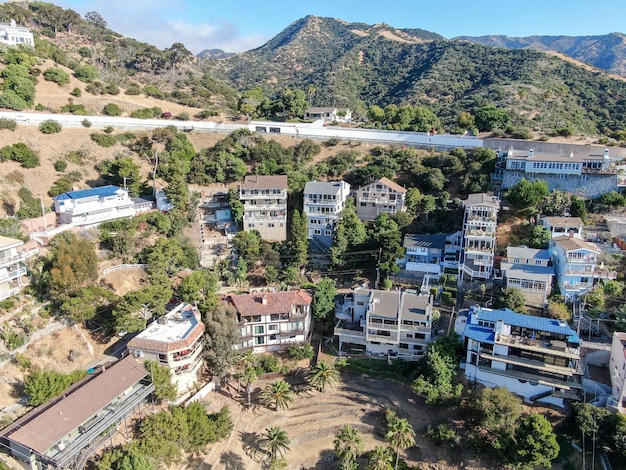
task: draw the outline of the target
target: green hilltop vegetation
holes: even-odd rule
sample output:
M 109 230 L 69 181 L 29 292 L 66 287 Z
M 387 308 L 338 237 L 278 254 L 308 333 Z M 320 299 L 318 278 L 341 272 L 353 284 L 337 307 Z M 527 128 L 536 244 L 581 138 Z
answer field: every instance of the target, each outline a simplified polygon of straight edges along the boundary
M 510 50 L 443 38 L 438 34 L 419 29 L 397 29 L 385 24 L 369 25 L 311 16 L 296 21 L 262 47 L 239 54 L 204 54 L 204 58 L 196 57 L 179 42 L 163 50 L 148 44 L 122 36 L 107 27 L 106 20 L 96 12 L 90 12 L 83 18 L 75 12 L 44 2 L 13 2 L 0 4 L 0 20 L 7 21 L 12 18 L 33 29 L 36 37 L 36 55 L 71 69 L 76 77 L 89 83 L 86 91 L 95 95 L 123 93 L 160 98 L 198 109 L 197 116 L 203 118 L 215 115 L 241 115 L 241 94 L 259 89 L 260 100 L 279 101 L 287 89 L 302 92 L 308 105 L 349 107 L 358 118 L 366 118 L 371 106 L 426 107 L 438 117 L 441 131 L 462 132 L 468 123 L 461 113 L 475 114 L 481 108 L 492 105 L 505 111 L 511 118 L 504 131 L 519 138 L 532 138 L 535 131 L 561 135 L 585 134 L 609 136 L 626 128 L 626 81 L 613 78 L 603 71 L 594 71 L 537 50 Z M 261 113 L 258 117 L 286 118 L 275 112 Z M 386 121 L 369 125 L 386 126 Z

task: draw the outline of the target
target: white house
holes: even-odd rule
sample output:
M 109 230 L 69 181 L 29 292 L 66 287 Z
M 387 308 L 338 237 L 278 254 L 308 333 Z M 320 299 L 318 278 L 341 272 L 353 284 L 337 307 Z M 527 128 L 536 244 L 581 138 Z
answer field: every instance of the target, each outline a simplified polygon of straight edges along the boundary
M 54 198 L 54 204 L 58 224 L 72 224 L 77 226 L 97 224 L 111 220 L 128 217 L 132 217 L 139 213 L 150 210 L 153 205 L 152 201 L 141 199 L 131 199 L 126 189 L 111 185 L 68 192 L 59 195 Z
M 459 262 L 459 278 L 466 276 L 472 280 L 477 279 L 489 279 L 492 275 L 496 242 L 496 235 L 497 219 L 500 203 L 497 197 L 483 193 L 469 194 L 464 203 L 464 217 L 461 248 Z
M 524 296 L 527 305 L 541 308 L 545 306 L 552 287 L 552 282 L 555 275 L 555 268 L 551 265 L 550 252 L 546 249 L 535 249 L 524 246 L 515 247 L 509 246 L 507 249 L 506 256 L 501 263 L 501 269 L 505 283 L 507 288 L 516 288 L 520 290 Z
M 346 123 L 352 120 L 351 110 L 348 108 L 324 107 L 312 107 L 305 110 L 304 120 L 315 120 L 322 119 L 324 123 L 341 122 Z
M 0 23 L 0 43 L 15 46 L 21 44 L 30 46 L 34 46 L 34 40 L 33 35 L 28 28 L 17 25 L 15 20 L 11 19 L 10 23 Z
M 612 388 L 612 393 L 606 404 L 615 409 L 622 414 L 626 409 L 626 333 L 622 332 L 614 332 L 612 342 L 609 364 L 609 370 Z
M 335 317 L 341 324 L 334 329 L 334 335 L 339 338 L 339 350 L 363 351 L 369 354 L 398 356 L 407 359 L 415 359 L 424 355 L 428 344 L 431 340 L 432 316 L 432 296 L 420 294 L 414 290 L 388 291 L 358 288 L 353 293 L 345 296 L 343 302 L 337 305 Z
M 311 293 L 305 290 L 300 289 L 289 291 L 253 293 L 227 296 L 226 300 L 234 306 L 237 312 L 240 341 L 235 345 L 235 349 L 240 350 L 250 349 L 254 352 L 276 351 L 294 344 L 301 344 L 306 342 L 310 339 L 312 315 L 311 311 L 312 297 Z
M 24 262 L 26 258 L 37 254 L 38 250 L 23 251 L 17 250 L 25 243 L 21 240 L 0 236 L 0 301 L 12 296 L 18 294 L 23 284 L 23 278 L 27 272 Z
M 582 239 L 583 235 L 582 230 L 584 225 L 582 220 L 578 217 L 542 217 L 539 222 L 539 224 L 549 230 L 552 238 L 563 236 L 565 236 Z
M 385 177 L 358 188 L 355 192 L 356 211 L 360 220 L 369 221 L 375 220 L 380 213 L 386 213 L 392 215 L 402 211 L 406 210 L 405 199 L 407 190 L 403 187 Z
M 175 309 L 160 317 L 139 334 L 128 342 L 128 350 L 135 357 L 153 361 L 170 369 L 172 373 L 172 382 L 177 386 L 179 393 L 184 391 L 194 386 L 198 379 L 198 374 L 203 362 L 204 335 L 205 327 L 200 318 L 200 314 L 193 306 L 181 303 Z
M 287 196 L 288 184 L 286 175 L 273 175 L 269 176 L 257 175 L 247 175 L 240 186 L 240 199 L 244 206 L 243 225 L 243 230 L 248 231 L 255 229 L 259 231 L 262 239 L 269 241 L 284 241 L 287 237 Z
M 341 212 L 345 209 L 345 204 L 350 192 L 350 185 L 343 181 L 321 182 L 314 181 L 306 183 L 304 190 L 303 211 L 307 218 L 308 238 L 313 240 L 324 247 L 329 248 L 332 243 L 332 239 L 337 221 Z
M 580 339 L 575 331 L 565 321 L 516 313 L 508 309 L 499 310 L 477 307 L 473 307 L 458 314 L 466 317 L 465 322 L 457 320 L 457 325 L 462 328 L 461 334 L 466 350 L 465 365 L 465 375 L 468 380 L 479 382 L 488 387 L 504 387 L 531 403 L 540 402 L 548 403 L 563 407 L 566 399 L 579 400 L 582 394 L 582 378 L 584 374 L 580 361 Z

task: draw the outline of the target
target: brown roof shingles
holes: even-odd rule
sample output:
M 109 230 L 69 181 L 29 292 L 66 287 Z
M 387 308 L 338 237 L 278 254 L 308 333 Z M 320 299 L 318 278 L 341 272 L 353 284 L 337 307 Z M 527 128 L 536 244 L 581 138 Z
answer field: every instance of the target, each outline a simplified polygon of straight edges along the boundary
M 145 367 L 136 359 L 130 355 L 113 365 L 109 368 L 70 393 L 55 404 L 42 411 L 36 409 L 30 412 L 36 415 L 7 436 L 11 440 L 21 444 L 39 453 L 43 454 L 60 441 L 72 431 L 87 421 L 117 397 L 149 374 Z
M 293 305 L 311 305 L 312 301 L 312 296 L 308 291 L 300 289 L 300 290 L 287 291 L 271 293 L 266 292 L 249 294 L 233 295 L 227 296 L 242 316 L 260 315 L 279 313 L 289 313 Z M 267 300 L 263 304 L 263 298 Z
M 241 186 L 244 189 L 287 189 L 288 185 L 287 175 L 247 175 L 244 180 Z

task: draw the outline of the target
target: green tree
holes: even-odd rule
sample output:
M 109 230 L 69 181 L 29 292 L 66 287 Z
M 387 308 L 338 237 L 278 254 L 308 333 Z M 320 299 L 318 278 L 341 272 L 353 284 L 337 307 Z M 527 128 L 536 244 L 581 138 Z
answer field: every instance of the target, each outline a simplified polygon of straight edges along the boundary
M 407 190 L 405 200 L 406 205 L 408 210 L 413 216 L 417 216 L 420 210 L 422 198 L 422 195 L 419 189 L 414 187 L 412 187 Z
M 549 193 L 547 181 L 543 180 L 538 180 L 533 182 L 523 179 L 518 183 L 509 189 L 507 196 L 508 200 L 520 209 L 533 209 L 533 213 L 537 211 L 537 206 L 543 199 L 547 197 Z
M 586 225 L 587 221 L 587 209 L 586 204 L 584 200 L 573 195 L 571 202 L 570 209 L 570 213 L 572 217 L 579 217 Z
M 274 407 L 275 410 L 282 410 L 287 409 L 293 400 L 293 392 L 289 383 L 281 379 L 279 379 L 266 386 L 261 393 L 261 399 L 263 404 L 268 407 Z
M 527 469 L 531 470 L 539 466 L 550 468 L 554 459 L 558 456 L 560 449 L 556 436 L 549 421 L 544 416 L 534 413 L 522 417 L 515 432 L 515 443 L 511 450 L 510 463 L 516 466 L 520 470 Z
M 219 301 L 217 293 L 218 289 L 218 278 L 214 273 L 206 269 L 200 269 L 194 271 L 182 279 L 180 285 L 177 290 L 181 298 L 184 302 L 191 303 L 199 302 L 203 311 L 215 309 Z
M 52 297 L 56 299 L 62 299 L 70 296 L 79 289 L 95 282 L 98 277 L 98 260 L 94 245 L 85 239 L 67 231 L 62 237 L 57 237 L 58 241 L 54 249 L 48 266 L 47 275 L 49 290 Z
M 272 460 L 275 461 L 278 454 L 282 455 L 291 448 L 289 448 L 291 442 L 286 432 L 278 426 L 273 426 L 266 429 L 263 437 L 263 441 L 262 445 L 264 449 L 268 451 Z
M 511 119 L 507 112 L 494 106 L 486 106 L 477 110 L 474 117 L 476 125 L 480 131 L 491 131 L 495 129 L 505 129 L 509 126 Z
M 52 370 L 34 370 L 24 378 L 24 392 L 28 398 L 29 405 L 33 406 L 37 406 L 46 402 L 52 398 L 59 395 L 73 384 L 87 375 L 87 371 L 79 370 L 66 374 Z
M 78 323 L 86 322 L 96 316 L 98 310 L 104 307 L 110 308 L 117 297 L 111 290 L 98 286 L 91 286 L 82 288 L 75 292 L 74 295 L 68 298 L 60 305 L 59 310 L 61 314 Z
M 359 430 L 349 425 L 346 425 L 339 431 L 334 440 L 334 447 L 338 457 L 342 460 L 342 469 L 353 469 L 357 459 L 363 450 L 363 440 Z
M 388 443 L 395 448 L 396 457 L 395 464 L 395 470 L 398 470 L 399 454 L 400 449 L 406 449 L 415 445 L 415 431 L 407 419 L 394 417 L 388 424 L 385 438 Z
M 393 470 L 393 457 L 392 453 L 389 448 L 380 446 L 378 446 L 370 453 L 368 463 L 368 470 Z
M 547 228 L 540 225 L 537 225 L 532 228 L 531 236 L 523 241 L 527 246 L 531 248 L 542 249 L 547 249 L 549 245 L 551 238 L 551 232 Z
M 236 234 L 232 242 L 240 257 L 248 264 L 253 266 L 259 258 L 261 247 L 261 236 L 259 231 L 255 229 L 248 231 L 241 231 Z
M 311 370 L 307 378 L 310 384 L 323 393 L 327 387 L 333 386 L 339 378 L 339 372 L 334 365 L 323 361 L 317 363 Z
M 61 69 L 57 67 L 52 67 L 45 70 L 43 74 L 44 78 L 49 81 L 55 82 L 59 85 L 63 85 L 69 83 L 69 75 Z
M 290 88 L 286 88 L 282 93 L 281 100 L 285 113 L 291 116 L 296 116 L 303 117 L 308 105 L 305 92 L 303 90 L 297 89 L 291 90 Z
M 290 253 L 293 257 L 291 264 L 299 269 L 306 265 L 308 260 L 308 240 L 307 219 L 305 214 L 301 214 L 296 208 L 292 214 L 289 247 Z
M 103 107 L 102 112 L 104 115 L 111 116 L 121 116 L 122 114 L 122 110 L 117 104 L 113 103 L 108 103 Z
M 521 313 L 526 313 L 526 308 L 525 306 L 526 302 L 524 296 L 520 290 L 516 288 L 511 287 L 502 290 L 498 293 L 494 302 L 494 306 L 497 308 L 507 308 L 516 312 Z
M 316 286 L 313 298 L 312 309 L 313 317 L 318 321 L 323 321 L 328 317 L 329 312 L 333 311 L 335 304 L 335 298 L 337 295 L 337 291 L 334 279 L 326 277 L 316 285 Z
M 246 405 L 249 407 L 251 406 L 251 396 L 253 389 L 253 384 L 257 381 L 258 377 L 257 376 L 256 369 L 252 367 L 247 367 L 244 372 L 242 377 L 242 381 L 246 387 L 247 401 Z
M 155 390 L 153 393 L 155 400 L 158 402 L 165 400 L 171 401 L 175 399 L 177 395 L 177 391 L 176 386 L 172 384 L 171 371 L 169 367 L 160 365 L 154 361 L 146 361 L 145 364 L 146 368 L 150 373 L 151 382 L 155 385 Z
M 205 354 L 206 359 L 210 372 L 222 380 L 237 360 L 237 355 L 233 353 L 233 347 L 239 340 L 239 332 L 237 326 L 237 317 L 235 309 L 229 303 L 223 302 L 213 311 L 206 312 L 205 321 L 206 330 L 205 337 L 206 341 Z
M 372 232 L 372 238 L 375 243 L 376 248 L 380 249 L 380 260 L 378 266 L 380 273 L 383 278 L 400 271 L 396 260 L 404 256 L 404 249 L 402 245 L 402 235 L 396 222 L 386 213 L 381 213 L 376 218 Z

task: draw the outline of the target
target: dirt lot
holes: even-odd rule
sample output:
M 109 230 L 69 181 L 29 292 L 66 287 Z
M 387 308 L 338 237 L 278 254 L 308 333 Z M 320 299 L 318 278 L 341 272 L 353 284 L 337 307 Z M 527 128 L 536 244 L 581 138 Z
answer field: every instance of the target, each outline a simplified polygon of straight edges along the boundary
M 282 427 L 291 439 L 290 449 L 285 455 L 289 469 L 327 470 L 336 467 L 333 438 L 342 426 L 350 424 L 360 430 L 364 440 L 364 456 L 359 461 L 361 469 L 367 466 L 366 454 L 377 446 L 384 445 L 384 411 L 389 408 L 395 410 L 400 417 L 408 418 L 417 433 L 416 446 L 401 453 L 410 465 L 419 465 L 421 469 L 443 470 L 463 468 L 477 470 L 495 467 L 477 461 L 463 449 L 450 450 L 447 446 L 437 447 L 422 434 L 427 426 L 448 418 L 446 414 L 429 408 L 408 388 L 395 382 L 345 374 L 337 386 L 323 393 L 313 390 L 298 394 L 287 411 L 275 411 L 259 406 L 245 410 L 245 392 L 238 396 L 236 383 L 231 388 L 233 399 L 227 392 L 211 394 L 205 399 L 209 408 L 215 411 L 228 404 L 236 427 L 229 439 L 212 447 L 204 457 L 191 460 L 186 468 L 203 469 L 257 469 L 265 456 L 259 449 L 260 439 L 266 428 L 275 425 Z M 259 393 L 265 383 L 259 381 L 255 386 L 255 394 Z

